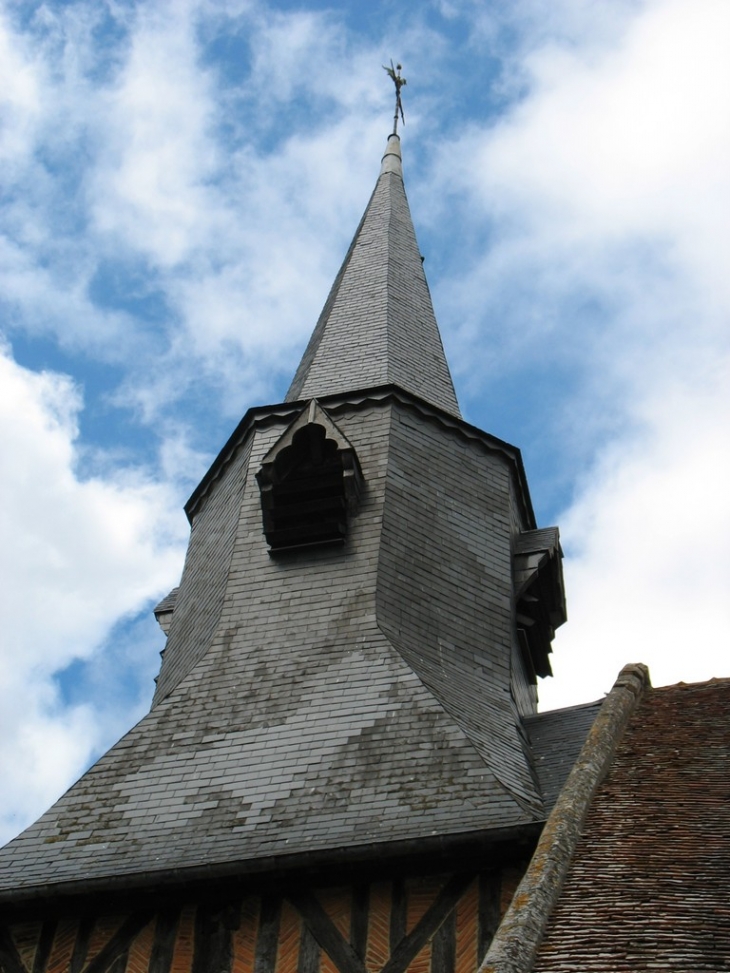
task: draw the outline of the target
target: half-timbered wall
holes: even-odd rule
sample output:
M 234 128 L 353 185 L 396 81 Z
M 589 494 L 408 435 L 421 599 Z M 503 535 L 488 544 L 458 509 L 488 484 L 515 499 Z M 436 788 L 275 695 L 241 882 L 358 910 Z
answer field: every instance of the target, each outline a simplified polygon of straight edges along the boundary
M 150 908 L 123 914 L 25 921 L 0 928 L 0 970 L 4 973 L 475 973 L 520 875 L 511 871 L 419 877 L 316 890 L 292 888 L 284 892 L 216 900 L 208 895 L 203 902 L 161 909 Z

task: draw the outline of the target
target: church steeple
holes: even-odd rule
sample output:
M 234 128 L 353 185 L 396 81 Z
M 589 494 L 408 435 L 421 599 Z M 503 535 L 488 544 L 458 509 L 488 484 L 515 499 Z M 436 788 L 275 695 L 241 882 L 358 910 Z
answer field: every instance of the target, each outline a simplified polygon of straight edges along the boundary
M 384 385 L 394 385 L 459 418 L 459 408 L 437 325 L 404 187 L 399 136 L 394 134 L 389 137 L 376 186 L 288 392 L 287 402 Z
M 421 262 L 403 185 L 399 139 L 391 135 L 372 197 L 284 403 L 249 410 L 185 507 L 193 528 L 178 593 L 159 606 L 168 639 L 151 711 L 30 828 L 0 853 L 0 897 L 80 894 L 197 885 L 264 874 L 264 883 L 285 870 L 317 869 L 339 878 L 343 862 L 359 860 L 378 877 L 384 868 L 422 867 L 425 855 L 458 854 L 470 866 L 474 853 L 499 842 L 516 846 L 539 830 L 545 808 L 524 723 L 535 712 L 537 676 L 547 674 L 551 634 L 565 617 L 557 530 L 537 530 L 518 450 L 461 421 Z M 322 930 L 324 913 L 294 890 L 289 900 Z M 452 909 L 465 886 L 446 884 L 438 909 Z M 221 953 L 212 951 L 209 965 L 196 965 L 191 973 L 219 973 Z M 340 968 L 340 973 L 365 973 L 364 951 Z M 406 930 L 404 913 L 390 927 L 394 947 Z M 261 960 L 257 952 L 253 973 L 281 973 Z M 204 912 L 194 937 L 203 943 L 208 920 Z M 319 973 L 307 959 L 301 973 Z

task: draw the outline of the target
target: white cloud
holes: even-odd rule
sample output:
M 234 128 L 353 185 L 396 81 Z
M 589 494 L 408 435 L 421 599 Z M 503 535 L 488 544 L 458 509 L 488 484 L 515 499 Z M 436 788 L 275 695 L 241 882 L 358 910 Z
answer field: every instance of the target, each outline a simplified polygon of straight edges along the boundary
M 485 312 L 494 314 L 502 365 L 518 371 L 525 361 L 569 369 L 574 389 L 564 392 L 562 409 L 545 420 L 559 423 L 565 459 L 575 447 L 587 468 L 560 526 L 570 555 L 566 568 L 570 619 L 556 640 L 555 679 L 541 689 L 544 706 L 580 701 L 608 690 L 625 661 L 647 661 L 656 683 L 728 674 L 723 638 L 728 619 L 722 580 L 729 564 L 724 542 L 730 525 L 721 497 L 729 468 L 730 286 L 726 269 L 730 252 L 730 9 L 725 3 L 659 0 L 623 10 L 624 24 L 603 47 L 551 36 L 521 52 L 520 69 L 529 82 L 526 96 L 489 129 L 469 131 L 456 154 L 458 183 L 472 206 L 477 199 L 492 222 L 494 241 L 487 254 L 470 268 L 463 301 L 462 368 L 478 358 L 477 345 L 485 340 Z M 459 304 L 459 286 L 452 282 L 450 295 Z
M 530 207 L 530 229 L 545 232 L 550 227 L 569 242 L 601 240 L 609 244 L 630 234 L 646 234 L 650 241 L 670 241 L 694 274 L 712 273 L 712 283 L 727 299 L 730 292 L 725 272 L 728 254 L 726 227 L 730 211 L 730 174 L 726 163 L 730 155 L 730 60 L 728 53 L 730 10 L 725 3 L 708 0 L 693 5 L 679 0 L 652 3 L 633 21 L 620 46 L 606 50 L 600 58 L 583 59 L 582 52 L 551 45 L 530 55 L 527 61 L 533 91 L 521 105 L 497 125 L 473 171 L 482 173 L 480 187 L 495 208 Z M 542 147 L 538 163 L 534 152 Z
M 99 233 L 150 257 L 159 267 L 171 267 L 188 258 L 191 250 L 212 243 L 205 233 L 206 221 L 201 218 L 212 203 L 207 185 L 215 176 L 218 168 L 217 148 L 210 129 L 216 117 L 210 76 L 198 65 L 194 10 L 189 4 L 164 4 L 139 6 L 126 58 L 113 81 L 93 99 L 103 133 L 100 154 L 90 181 L 90 208 Z
M 355 226 L 357 187 L 369 183 L 369 175 L 359 181 L 363 142 L 374 143 L 375 123 L 362 115 L 364 103 L 372 113 L 380 97 L 364 98 L 374 67 L 367 69 L 363 52 L 348 61 L 341 32 L 325 16 L 312 13 L 284 16 L 246 8 L 227 11 L 214 4 L 214 14 L 231 34 L 242 33 L 255 56 L 252 65 L 232 94 L 214 67 L 204 67 L 200 22 L 208 4 L 141 4 L 132 23 L 124 55 L 117 58 L 115 71 L 101 86 L 83 88 L 75 111 L 94 120 L 93 154 L 87 166 L 80 205 L 91 224 L 84 239 L 73 238 L 78 249 L 73 272 L 83 293 L 100 259 L 142 261 L 166 303 L 166 316 L 152 326 L 161 340 L 152 357 L 136 355 L 130 339 L 122 347 L 130 368 L 121 395 L 138 406 L 145 420 L 152 422 L 191 385 L 202 379 L 226 393 L 224 403 L 235 413 L 246 395 L 250 401 L 270 395 L 271 368 L 288 367 L 291 345 L 312 327 L 333 272 L 333 254 L 340 256 L 345 245 L 338 228 Z M 249 119 L 254 131 L 271 124 L 264 97 L 274 98 L 279 108 L 289 89 L 281 91 L 276 79 L 287 64 L 287 83 L 333 105 L 338 117 L 328 129 L 295 117 L 267 149 L 254 142 L 239 118 Z M 144 326 L 139 320 L 130 326 L 138 337 Z M 339 83 L 347 62 L 348 85 Z M 360 92 L 356 116 L 353 92 Z
M 611 686 L 621 667 L 628 662 L 648 662 L 654 685 L 702 680 L 728 674 L 727 637 L 730 615 L 726 581 L 730 567 L 730 511 L 726 499 L 730 462 L 727 431 L 730 426 L 730 359 L 724 359 L 687 384 L 680 379 L 665 382 L 639 407 L 645 424 L 640 434 L 607 448 L 581 488 L 576 502 L 562 518 L 561 530 L 567 552 L 565 571 L 569 602 L 569 621 L 557 636 L 554 658 L 555 679 L 542 684 L 541 701 L 548 708 L 599 697 Z
M 185 525 L 173 492 L 151 482 L 135 471 L 119 471 L 114 477 L 78 479 L 77 418 L 82 405 L 80 394 L 67 377 L 49 373 L 37 374 L 19 367 L 5 351 L 0 357 L 0 449 L 6 458 L 0 483 L 1 571 L 3 579 L 1 660 L 3 672 L 0 707 L 0 774 L 3 778 L 5 819 L 0 824 L 3 829 L 42 809 L 97 748 L 110 719 L 88 705 L 63 707 L 52 677 L 74 661 L 92 659 L 116 622 L 137 612 L 154 596 L 164 594 L 180 575 Z
M 13 35 L 0 11 L 0 106 L 3 118 L 2 133 L 0 140 L 0 159 L 7 171 L 8 166 L 15 167 L 26 163 L 33 146 L 36 122 L 41 112 L 40 86 L 38 76 L 38 67 L 32 60 L 23 43 Z
M 44 7 L 30 23 L 5 26 L 5 46 L 18 52 L 18 78 L 27 75 L 39 116 L 14 156 L 16 176 L 1 215 L 5 229 L 3 291 L 13 329 L 56 339 L 66 349 L 114 359 L 126 371 L 114 400 L 130 403 L 145 423 L 158 423 L 192 387 L 214 390 L 232 415 L 246 402 L 271 398 L 272 384 L 295 367 L 296 347 L 303 348 L 372 185 L 387 126 L 390 93 L 380 66 L 383 54 L 371 40 L 354 40 L 336 12 L 278 12 L 263 5 L 209 2 L 170 3 L 161 1 L 108 9 L 116 21 L 110 42 L 103 9 L 87 3 Z M 135 287 L 138 278 L 157 302 L 156 317 L 146 319 L 124 303 Z M 399 39 L 422 53 L 438 46 L 435 37 L 414 26 Z M 231 63 L 211 57 L 206 45 L 223 39 L 236 45 Z M 120 270 L 119 294 L 104 294 L 108 268 Z

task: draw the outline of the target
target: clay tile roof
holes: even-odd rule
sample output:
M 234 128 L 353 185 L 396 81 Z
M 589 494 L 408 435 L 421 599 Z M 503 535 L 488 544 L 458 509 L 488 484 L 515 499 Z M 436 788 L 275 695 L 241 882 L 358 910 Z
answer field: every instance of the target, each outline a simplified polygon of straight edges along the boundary
M 609 775 L 596 793 L 561 896 L 550 921 L 533 970 L 572 973 L 666 970 L 678 971 L 730 971 L 730 679 L 691 685 L 681 684 L 649 691 L 635 712 L 619 745 Z

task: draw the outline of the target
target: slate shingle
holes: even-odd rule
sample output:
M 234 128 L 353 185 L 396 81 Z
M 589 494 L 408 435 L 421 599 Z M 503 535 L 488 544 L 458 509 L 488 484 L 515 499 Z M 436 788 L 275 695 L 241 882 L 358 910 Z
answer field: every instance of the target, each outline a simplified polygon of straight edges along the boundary
M 549 711 L 524 719 L 531 744 L 535 767 L 541 787 L 547 812 L 552 808 L 564 783 L 578 756 L 601 705 L 601 701 Z
M 378 182 L 288 392 L 287 402 L 378 385 L 395 384 L 453 415 L 460 413 L 431 301 L 403 183 L 398 136 L 390 136 Z

